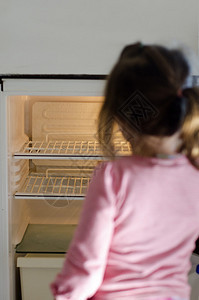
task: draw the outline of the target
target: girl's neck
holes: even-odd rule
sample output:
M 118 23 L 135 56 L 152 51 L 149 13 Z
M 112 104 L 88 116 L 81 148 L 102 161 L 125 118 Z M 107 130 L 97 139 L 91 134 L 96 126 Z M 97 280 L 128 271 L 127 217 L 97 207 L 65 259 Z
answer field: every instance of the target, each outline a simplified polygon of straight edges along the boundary
M 132 146 L 134 153 L 137 154 L 147 156 L 156 156 L 164 158 L 165 157 L 170 157 L 179 154 L 179 150 L 182 145 L 182 141 L 180 136 L 180 132 L 178 132 L 174 134 L 174 135 L 166 137 L 148 136 L 146 136 L 138 140 L 137 143 L 133 143 Z

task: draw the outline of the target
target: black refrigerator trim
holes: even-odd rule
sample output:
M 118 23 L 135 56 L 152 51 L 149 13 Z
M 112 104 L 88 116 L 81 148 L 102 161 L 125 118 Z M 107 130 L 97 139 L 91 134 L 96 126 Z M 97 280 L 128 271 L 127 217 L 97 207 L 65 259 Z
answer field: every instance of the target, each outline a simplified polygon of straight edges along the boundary
M 0 74 L 0 79 L 1 91 L 3 91 L 3 80 L 6 79 L 44 79 L 63 80 L 103 80 L 107 78 L 107 75 L 103 74 Z
M 1 89 L 2 93 L 4 91 L 3 86 L 3 80 L 6 79 L 44 79 L 63 80 L 103 80 L 107 79 L 108 74 L 0 74 L 0 81 Z M 199 86 L 199 75 L 192 75 L 192 86 Z

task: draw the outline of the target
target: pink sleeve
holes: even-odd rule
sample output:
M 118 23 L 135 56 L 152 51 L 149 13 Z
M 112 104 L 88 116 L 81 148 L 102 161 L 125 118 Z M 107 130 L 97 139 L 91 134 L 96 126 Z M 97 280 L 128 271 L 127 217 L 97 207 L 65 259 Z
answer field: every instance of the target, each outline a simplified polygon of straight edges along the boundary
M 112 237 L 114 227 L 115 205 L 115 195 L 113 186 L 112 163 L 109 163 L 101 165 L 96 169 L 88 189 L 82 213 L 78 227 L 71 245 L 62 270 L 54 282 L 51 286 L 52 291 L 57 300 L 84 300 L 94 295 L 101 284 L 106 266 L 107 257 Z

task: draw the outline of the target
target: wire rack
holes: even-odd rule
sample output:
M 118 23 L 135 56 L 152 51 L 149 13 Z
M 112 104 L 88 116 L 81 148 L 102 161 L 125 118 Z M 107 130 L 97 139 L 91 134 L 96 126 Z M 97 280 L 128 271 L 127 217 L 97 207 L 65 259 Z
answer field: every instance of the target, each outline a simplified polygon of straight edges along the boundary
M 25 143 L 19 152 L 14 154 L 15 158 L 25 159 L 29 158 L 42 159 L 56 158 L 57 159 L 79 159 L 77 158 L 94 159 L 99 158 L 104 159 L 100 148 L 100 144 L 96 141 L 51 141 L 47 142 L 43 141 L 30 141 Z M 115 148 L 118 154 L 122 154 L 127 155 L 131 153 L 131 150 L 128 142 L 120 140 L 116 140 L 114 144 L 115 144 Z
M 20 190 L 15 193 L 15 198 L 35 199 L 35 198 L 42 199 L 58 199 L 56 198 L 67 200 L 76 199 L 80 200 L 84 199 L 86 192 L 90 179 L 89 177 L 69 176 L 52 176 L 46 177 L 48 176 L 34 175 L 29 175 L 26 179 L 24 184 Z

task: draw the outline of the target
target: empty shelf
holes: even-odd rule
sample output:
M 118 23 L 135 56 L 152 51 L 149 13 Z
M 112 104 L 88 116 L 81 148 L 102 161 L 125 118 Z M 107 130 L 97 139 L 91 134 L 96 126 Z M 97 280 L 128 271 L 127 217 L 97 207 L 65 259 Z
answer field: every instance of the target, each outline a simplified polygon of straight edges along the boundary
M 77 225 L 75 224 L 29 224 L 24 235 L 22 240 L 16 247 L 16 252 L 19 253 L 65 253 L 68 249 L 74 234 Z
M 17 159 L 50 159 L 48 158 L 55 159 L 104 159 L 100 148 L 100 144 L 96 141 L 51 141 L 47 142 L 41 141 L 30 141 L 25 143 L 19 152 L 15 153 L 14 156 Z M 122 140 L 118 140 L 114 142 L 116 151 L 117 151 L 118 155 L 127 155 L 131 154 L 130 146 L 128 142 Z
M 49 176 L 49 177 L 38 175 L 29 175 L 26 179 L 24 184 L 20 190 L 15 193 L 15 198 L 22 199 L 49 199 L 54 200 L 52 199 L 69 200 L 83 200 L 86 193 L 87 187 L 89 183 L 90 179 L 89 177 L 67 176 Z

